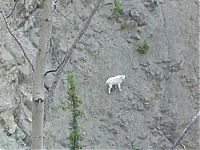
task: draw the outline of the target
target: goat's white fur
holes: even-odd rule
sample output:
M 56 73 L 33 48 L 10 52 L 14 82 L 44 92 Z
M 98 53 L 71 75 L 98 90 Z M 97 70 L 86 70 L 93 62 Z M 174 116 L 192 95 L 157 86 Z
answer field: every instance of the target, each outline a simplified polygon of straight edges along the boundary
M 121 86 L 122 80 L 126 79 L 125 78 L 125 75 L 119 75 L 112 77 L 108 78 L 108 81 L 107 79 L 106 84 L 108 84 L 108 92 L 110 95 L 112 87 L 113 85 L 117 85 L 120 92 L 121 90 Z

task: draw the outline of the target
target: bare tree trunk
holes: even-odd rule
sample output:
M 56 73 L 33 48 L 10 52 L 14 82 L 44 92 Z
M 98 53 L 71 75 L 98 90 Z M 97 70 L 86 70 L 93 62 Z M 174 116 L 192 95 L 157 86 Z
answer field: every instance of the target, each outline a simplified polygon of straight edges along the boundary
M 52 22 L 51 12 L 52 10 L 52 0 L 44 0 L 43 7 L 42 21 L 42 25 L 40 31 L 39 48 L 37 54 L 36 61 L 36 65 L 34 73 L 33 84 L 33 95 L 32 114 L 32 149 L 43 149 L 43 129 L 44 109 L 44 82 L 44 77 L 46 62 L 46 57 L 48 50 L 48 45 L 50 38 Z

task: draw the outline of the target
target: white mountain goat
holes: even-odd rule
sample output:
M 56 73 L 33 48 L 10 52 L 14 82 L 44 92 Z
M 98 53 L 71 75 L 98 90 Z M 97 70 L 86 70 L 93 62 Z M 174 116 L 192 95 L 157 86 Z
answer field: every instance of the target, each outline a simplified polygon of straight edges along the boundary
M 120 92 L 121 90 L 121 86 L 122 80 L 126 79 L 125 78 L 125 75 L 119 75 L 112 77 L 108 78 L 108 81 L 107 79 L 106 84 L 108 84 L 108 92 L 110 95 L 112 87 L 113 85 L 117 85 Z

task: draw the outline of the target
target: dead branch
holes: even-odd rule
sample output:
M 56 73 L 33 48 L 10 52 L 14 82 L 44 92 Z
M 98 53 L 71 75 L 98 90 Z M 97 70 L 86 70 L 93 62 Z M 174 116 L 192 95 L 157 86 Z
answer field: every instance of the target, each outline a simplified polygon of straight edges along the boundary
M 57 72 L 58 69 L 60 68 L 61 64 L 58 60 L 57 56 L 56 55 L 55 50 L 53 46 L 52 39 L 50 39 L 50 46 L 52 49 L 55 56 L 55 58 L 57 62 L 59 65 L 56 69 L 52 70 L 46 71 L 44 75 L 45 76 L 50 73 Z
M 10 27 L 9 27 L 5 16 L 3 12 L 4 11 L 0 11 L 1 15 L 2 14 L 6 27 L 10 34 L 14 39 L 20 47 L 22 51 L 24 56 L 27 60 L 28 61 L 30 66 L 31 66 L 32 71 L 34 71 L 34 68 L 30 60 L 26 54 L 25 50 L 19 41 L 16 37 L 12 32 L 10 29 Z
M 64 69 L 64 67 L 65 67 L 73 52 L 80 40 L 88 28 L 90 24 L 93 17 L 99 8 L 101 4 L 104 0 L 99 0 L 96 5 L 95 7 L 92 11 L 86 23 L 83 28 L 79 33 L 76 39 L 72 45 L 65 54 L 65 56 L 62 62 L 61 61 L 61 65 L 55 70 L 57 71 L 55 76 L 54 83 L 53 81 L 51 88 L 50 86 L 49 94 L 49 98 L 52 99 L 55 90 L 58 82 Z M 49 73 L 44 73 L 47 74 Z
M 62 64 L 60 62 L 60 64 L 56 69 L 52 70 L 46 71 L 44 75 L 45 76 L 50 73 L 57 72 L 60 67 Z
M 61 64 L 58 59 L 56 54 L 55 49 L 53 46 L 53 42 L 51 38 L 50 41 L 50 48 L 52 48 L 53 53 L 55 57 L 56 61 L 60 66 Z
M 190 121 L 186 127 L 181 133 L 175 141 L 173 145 L 170 150 L 173 150 L 183 137 L 187 132 L 188 130 L 192 128 L 192 127 L 196 121 L 200 116 L 200 110 L 191 121 Z
M 65 17 L 65 21 L 66 20 L 77 29 L 79 30 L 79 27 L 73 23 L 71 23 L 73 22 L 66 17 L 71 14 L 71 12 L 67 15 L 66 16 L 62 14 L 60 10 L 57 8 L 55 8 L 56 12 L 58 12 L 58 14 L 62 16 L 64 19 Z
M 13 13 L 15 9 L 18 2 L 18 0 L 16 0 L 15 3 L 15 4 L 11 12 L 6 18 L 10 18 L 8 17 L 12 16 Z

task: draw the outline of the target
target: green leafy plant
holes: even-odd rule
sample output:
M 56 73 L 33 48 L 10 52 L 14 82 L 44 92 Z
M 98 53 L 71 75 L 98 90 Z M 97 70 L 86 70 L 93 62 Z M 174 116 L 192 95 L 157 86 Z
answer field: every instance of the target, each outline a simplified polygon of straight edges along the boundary
M 114 11 L 112 15 L 107 17 L 109 19 L 114 19 L 115 17 L 115 19 L 119 18 L 121 12 L 123 8 L 123 7 L 122 3 L 118 0 L 114 0 Z
M 68 93 L 71 106 L 70 108 L 72 115 L 72 120 L 70 124 L 71 128 L 70 127 L 70 132 L 68 136 L 69 144 L 69 146 L 71 150 L 75 150 L 82 149 L 81 142 L 84 138 L 84 135 L 80 128 L 79 123 L 79 119 L 83 116 L 83 112 L 81 108 L 81 103 L 82 105 L 81 99 L 77 96 L 77 92 L 76 88 L 73 74 L 70 72 L 69 72 L 67 77 L 68 85 Z
M 149 45 L 147 41 L 145 39 L 144 42 L 139 44 L 137 47 L 137 51 L 141 53 L 142 54 L 146 53 L 148 51 L 149 47 Z
M 64 101 L 61 101 L 58 105 L 58 107 L 62 109 L 64 111 L 68 110 L 67 109 L 67 106 Z
M 125 22 L 126 23 L 122 23 L 120 27 L 122 31 L 123 30 L 128 28 L 128 24 Z
M 107 114 L 109 118 L 113 118 L 113 113 L 110 111 L 108 111 Z
M 122 11 L 123 7 L 122 3 L 118 0 L 114 0 L 114 4 L 115 10 L 119 13 Z
M 107 19 L 115 19 L 119 18 L 119 14 L 115 13 L 117 14 L 113 13 L 112 15 L 107 17 Z

